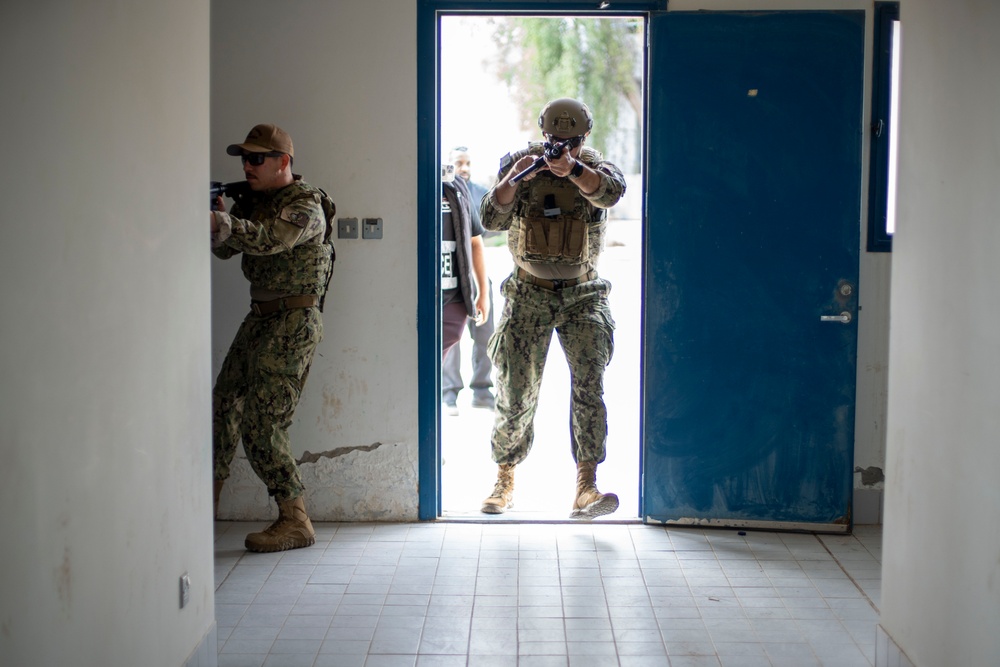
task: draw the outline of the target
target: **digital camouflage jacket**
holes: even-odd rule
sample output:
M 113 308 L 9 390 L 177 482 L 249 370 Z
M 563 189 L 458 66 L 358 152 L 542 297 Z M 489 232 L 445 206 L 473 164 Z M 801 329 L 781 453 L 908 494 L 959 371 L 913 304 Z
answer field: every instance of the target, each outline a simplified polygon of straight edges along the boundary
M 252 286 L 272 292 L 293 295 L 325 295 L 334 260 L 330 223 L 323 203 L 324 193 L 297 177 L 293 183 L 276 191 L 258 193 L 247 203 L 236 202 L 229 213 L 216 213 L 221 230 L 213 245 L 213 253 L 224 260 L 242 252 L 242 271 Z

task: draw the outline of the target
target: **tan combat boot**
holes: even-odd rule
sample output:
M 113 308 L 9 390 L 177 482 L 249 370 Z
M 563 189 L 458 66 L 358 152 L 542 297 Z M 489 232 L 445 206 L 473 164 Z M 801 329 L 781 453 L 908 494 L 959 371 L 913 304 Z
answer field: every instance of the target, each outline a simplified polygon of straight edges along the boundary
M 248 534 L 245 541 L 246 549 L 253 552 L 273 552 L 312 546 L 315 542 L 315 532 L 305 509 L 303 496 L 294 499 L 285 501 L 278 501 L 279 516 L 277 520 L 261 532 Z
M 579 462 L 578 467 L 576 497 L 570 518 L 587 520 L 613 513 L 618 509 L 619 501 L 617 495 L 612 493 L 603 494 L 596 488 L 596 462 Z
M 218 512 L 221 494 L 224 483 L 224 480 L 215 480 L 213 487 L 213 516 L 214 520 L 218 520 Z
M 514 485 L 514 471 L 515 465 L 499 465 L 497 481 L 490 497 L 484 500 L 481 509 L 482 513 L 499 514 L 503 513 L 513 505 L 512 500 Z

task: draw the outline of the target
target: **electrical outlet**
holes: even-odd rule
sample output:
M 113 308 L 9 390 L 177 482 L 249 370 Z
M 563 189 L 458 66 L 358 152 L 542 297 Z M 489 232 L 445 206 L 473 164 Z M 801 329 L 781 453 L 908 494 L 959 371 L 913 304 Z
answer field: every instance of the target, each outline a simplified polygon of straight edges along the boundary
M 190 601 L 190 592 L 191 582 L 188 573 L 184 573 L 180 578 L 179 584 L 180 600 L 180 608 L 183 609 Z
M 338 218 L 338 238 L 347 239 L 358 239 L 358 222 L 357 218 Z
M 362 237 L 365 239 L 382 239 L 382 218 L 363 218 Z

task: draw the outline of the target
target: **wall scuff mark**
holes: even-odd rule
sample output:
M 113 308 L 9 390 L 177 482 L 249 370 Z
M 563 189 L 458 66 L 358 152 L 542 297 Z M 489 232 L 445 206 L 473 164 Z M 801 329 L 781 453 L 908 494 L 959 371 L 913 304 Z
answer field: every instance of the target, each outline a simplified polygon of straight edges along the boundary
M 351 447 L 343 447 L 313 454 L 306 450 L 303 455 L 297 462 L 300 465 L 307 463 L 315 463 L 324 458 L 338 458 L 354 452 L 372 452 L 383 444 L 379 442 L 376 442 L 371 445 Z

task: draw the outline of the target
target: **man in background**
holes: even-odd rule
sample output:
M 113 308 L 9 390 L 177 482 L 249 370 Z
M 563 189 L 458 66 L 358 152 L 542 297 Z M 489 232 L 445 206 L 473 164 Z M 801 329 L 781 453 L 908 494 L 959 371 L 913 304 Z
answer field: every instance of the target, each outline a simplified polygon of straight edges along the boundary
M 492 282 L 487 278 L 486 288 L 489 306 L 487 318 L 480 324 L 471 318 L 468 323 L 468 330 L 473 342 L 472 355 L 472 377 L 469 386 L 473 393 L 471 406 L 493 410 L 495 403 L 492 378 L 492 366 L 487 349 L 488 342 L 495 329 L 493 310 L 493 297 Z M 461 370 L 461 345 L 459 340 L 442 358 L 442 398 L 445 414 L 458 416 L 457 398 L 464 386 Z M 471 158 L 467 146 L 458 146 L 451 150 L 448 159 L 455 169 L 455 176 L 464 182 L 470 193 L 473 216 L 478 227 L 480 203 L 489 189 L 471 180 Z M 482 238 L 487 238 L 496 232 L 485 232 Z
M 486 269 L 483 256 L 482 227 L 478 216 L 473 217 L 471 199 L 469 192 L 463 180 L 455 176 L 453 165 L 447 164 L 442 167 L 442 201 L 441 212 L 442 234 L 441 286 L 442 292 L 442 355 L 446 354 L 457 343 L 470 320 L 478 325 L 489 315 L 489 301 L 485 289 L 487 282 Z

